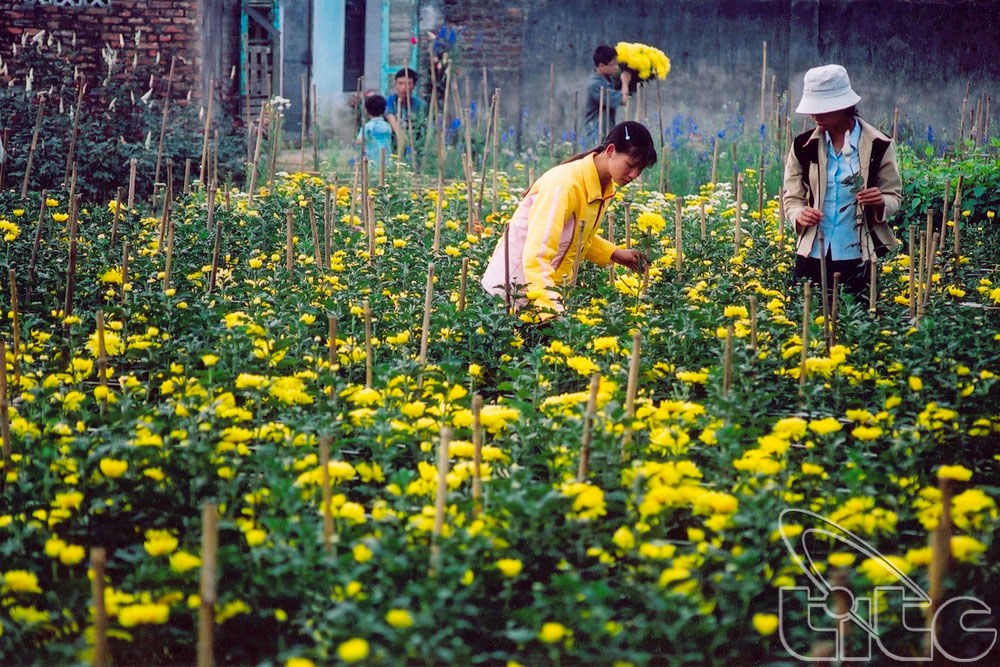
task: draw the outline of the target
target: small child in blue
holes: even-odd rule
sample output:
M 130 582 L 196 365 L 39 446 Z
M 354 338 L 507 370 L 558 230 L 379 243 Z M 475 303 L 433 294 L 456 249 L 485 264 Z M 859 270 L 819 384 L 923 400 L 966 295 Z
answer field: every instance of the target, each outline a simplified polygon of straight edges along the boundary
M 393 132 L 391 126 L 383 117 L 386 107 L 386 99 L 380 95 L 374 94 L 365 98 L 365 106 L 369 119 L 359 131 L 357 139 L 358 146 L 363 142 L 364 154 L 368 158 L 370 166 L 379 165 L 381 160 L 380 153 L 384 151 L 387 164 L 392 153 L 392 140 Z

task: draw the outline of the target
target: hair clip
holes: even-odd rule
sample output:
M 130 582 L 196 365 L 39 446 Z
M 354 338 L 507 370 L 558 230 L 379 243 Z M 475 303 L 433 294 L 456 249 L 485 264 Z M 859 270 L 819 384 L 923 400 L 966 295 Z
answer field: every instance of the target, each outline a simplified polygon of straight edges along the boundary
M 628 131 L 627 125 L 625 125 L 624 130 L 625 140 L 629 142 L 630 138 Z

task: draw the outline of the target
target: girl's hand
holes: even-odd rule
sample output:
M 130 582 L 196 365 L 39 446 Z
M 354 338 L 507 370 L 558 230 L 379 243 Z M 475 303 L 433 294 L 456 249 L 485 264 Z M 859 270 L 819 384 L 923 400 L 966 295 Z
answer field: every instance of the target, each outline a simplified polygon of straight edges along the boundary
M 649 262 L 647 256 L 642 251 L 634 250 L 616 249 L 611 256 L 611 260 L 616 263 L 630 269 L 638 274 L 642 274 Z

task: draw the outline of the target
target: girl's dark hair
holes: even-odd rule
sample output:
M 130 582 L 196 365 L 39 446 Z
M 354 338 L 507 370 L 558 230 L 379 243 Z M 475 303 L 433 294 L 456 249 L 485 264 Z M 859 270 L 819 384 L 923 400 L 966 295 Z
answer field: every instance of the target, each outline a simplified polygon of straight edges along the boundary
M 613 127 L 599 146 L 568 159 L 564 162 L 571 162 L 582 158 L 592 153 L 603 153 L 609 145 L 614 145 L 616 152 L 625 153 L 641 163 L 644 169 L 656 163 L 657 155 L 651 134 L 645 126 L 635 121 L 625 121 Z

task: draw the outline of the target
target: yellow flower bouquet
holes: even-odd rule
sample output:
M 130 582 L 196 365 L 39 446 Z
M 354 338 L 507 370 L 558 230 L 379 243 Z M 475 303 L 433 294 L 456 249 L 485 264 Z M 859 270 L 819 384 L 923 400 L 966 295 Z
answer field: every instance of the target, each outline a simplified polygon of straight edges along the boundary
M 665 79 L 670 70 L 671 65 L 668 57 L 660 50 L 654 47 L 639 43 L 619 42 L 615 46 L 619 63 L 633 72 L 635 83 L 641 83 L 654 78 Z

